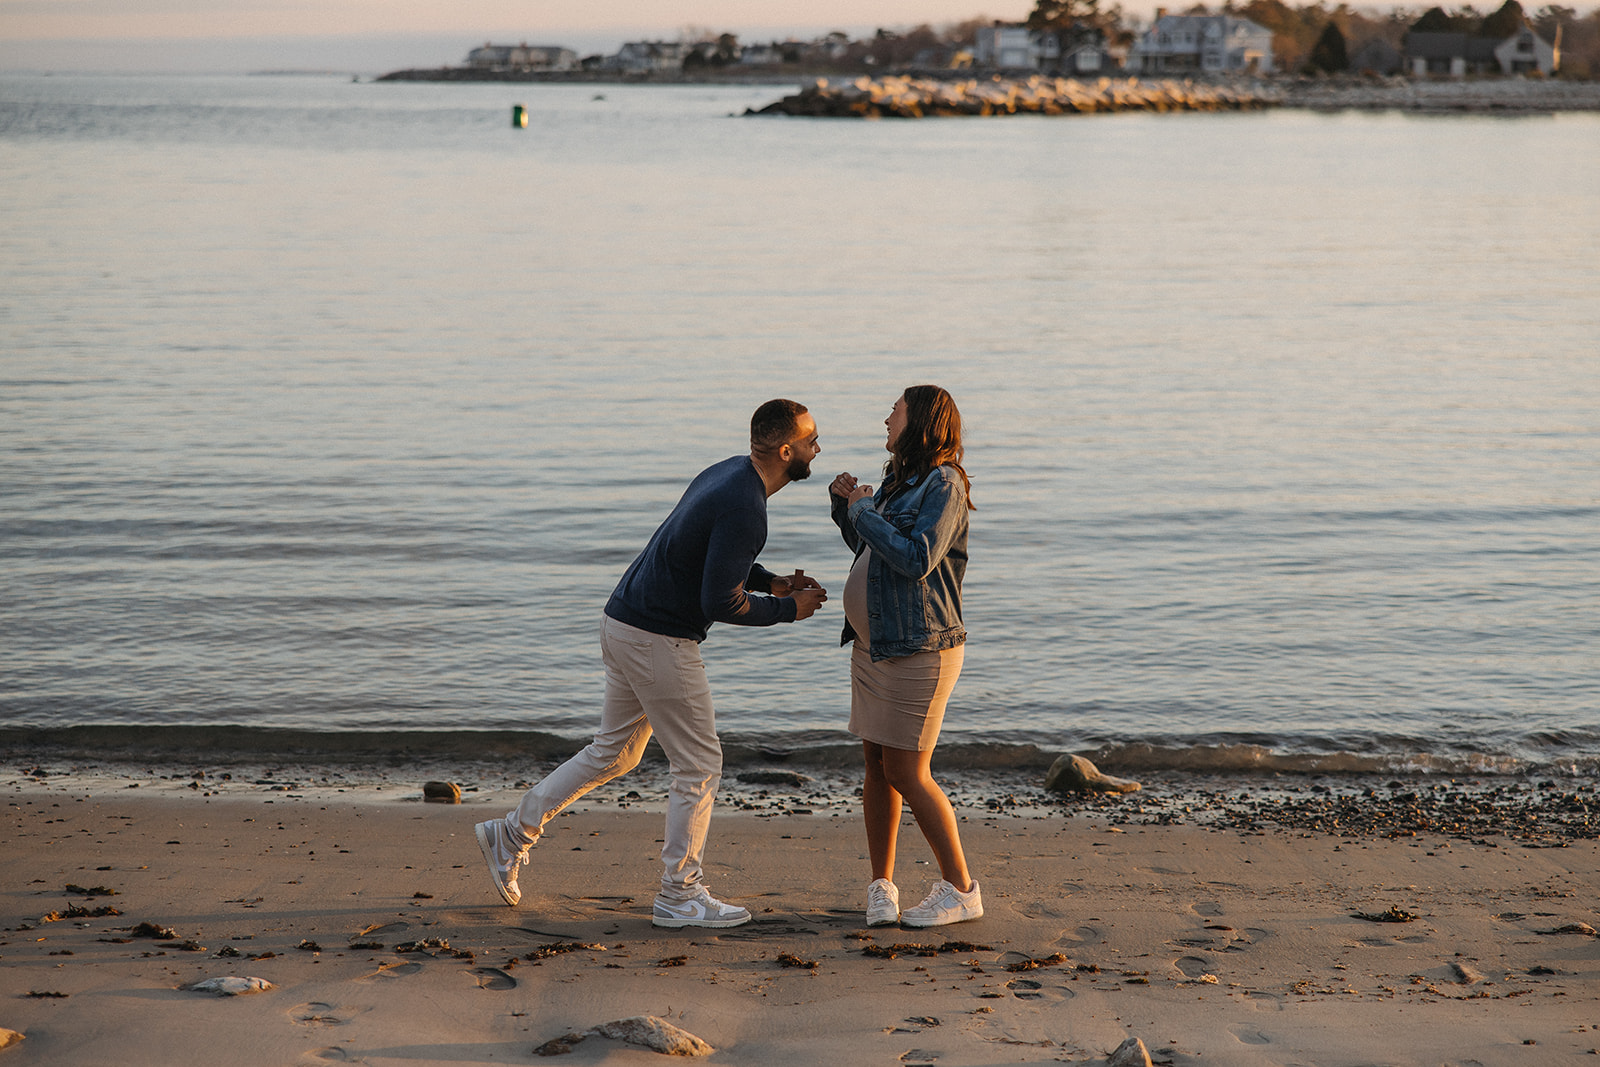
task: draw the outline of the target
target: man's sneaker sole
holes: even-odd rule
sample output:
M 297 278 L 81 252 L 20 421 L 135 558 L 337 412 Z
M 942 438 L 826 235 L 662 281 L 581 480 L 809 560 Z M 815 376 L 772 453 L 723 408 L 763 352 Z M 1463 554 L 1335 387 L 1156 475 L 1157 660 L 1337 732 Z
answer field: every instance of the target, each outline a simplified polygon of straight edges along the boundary
M 751 916 L 747 914 L 739 918 L 719 920 L 694 918 L 665 918 L 658 916 L 652 916 L 652 925 L 656 927 L 673 929 L 691 927 L 718 929 L 730 928 L 742 925 L 750 921 Z
M 496 889 L 508 906 L 516 906 L 520 899 L 520 893 L 513 893 L 504 880 L 503 873 L 495 860 L 493 847 L 488 838 L 487 823 L 480 823 L 475 826 L 475 835 Z
M 920 920 L 913 918 L 907 918 L 903 912 L 899 923 L 905 927 L 920 929 L 953 924 L 974 920 L 983 917 L 983 912 L 981 908 L 972 913 L 946 917 L 943 916 L 925 920 Z

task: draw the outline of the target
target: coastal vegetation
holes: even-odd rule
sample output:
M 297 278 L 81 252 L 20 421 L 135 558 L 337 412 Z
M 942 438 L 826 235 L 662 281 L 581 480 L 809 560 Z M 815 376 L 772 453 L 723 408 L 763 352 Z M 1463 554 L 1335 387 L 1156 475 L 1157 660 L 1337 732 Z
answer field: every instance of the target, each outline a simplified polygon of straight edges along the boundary
M 1407 35 L 1448 35 L 1483 43 L 1506 40 L 1526 26 L 1559 56 L 1541 69 L 1567 82 L 1600 80 L 1600 7 L 1583 12 L 1553 2 L 1531 10 L 1512 0 L 1486 12 L 1472 6 L 1375 9 L 1323 2 L 1295 4 L 1279 0 L 1225 0 L 1220 5 L 1199 3 L 1180 9 L 1159 8 L 1151 22 L 1125 12 L 1120 0 L 1037 0 L 1024 23 L 1005 24 L 983 15 L 938 26 L 882 27 L 858 39 L 838 30 L 809 40 L 749 42 L 730 30 L 685 26 L 675 41 L 625 42 L 616 54 L 579 57 L 568 49 L 494 45 L 475 50 L 463 66 L 392 72 L 382 80 L 792 80 L 797 77 L 905 74 L 927 77 L 964 77 L 975 71 L 1029 69 L 1048 75 L 1113 75 L 1142 44 L 1148 48 L 1156 23 L 1172 15 L 1248 20 L 1263 38 L 1270 34 L 1270 54 L 1262 64 L 1198 66 L 1191 73 L 1239 72 L 1302 75 L 1389 75 L 1410 70 Z M 994 45 L 1003 27 L 1033 38 L 1033 54 L 1019 63 Z M 559 64 L 514 58 L 536 53 L 559 54 Z M 1183 74 L 1181 67 L 1168 64 L 1156 68 L 1162 75 Z M 1468 72 L 1493 75 L 1492 63 L 1479 63 Z M 1095 53 L 1094 63 L 1082 63 L 1085 51 Z

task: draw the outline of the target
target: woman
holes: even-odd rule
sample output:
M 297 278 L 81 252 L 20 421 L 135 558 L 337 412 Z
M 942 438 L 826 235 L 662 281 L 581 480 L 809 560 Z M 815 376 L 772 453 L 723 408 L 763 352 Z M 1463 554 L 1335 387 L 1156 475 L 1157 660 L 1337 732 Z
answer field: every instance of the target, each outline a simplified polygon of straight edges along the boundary
M 850 732 L 862 739 L 865 761 L 863 804 L 873 879 L 868 888 L 867 920 L 870 927 L 900 922 L 913 927 L 939 926 L 981 917 L 981 894 L 967 867 L 952 806 L 930 772 L 930 761 L 949 696 L 961 669 L 966 636 L 961 617 L 961 584 L 966 565 L 970 482 L 962 466 L 961 417 L 949 393 L 934 385 L 908 387 L 885 421 L 889 456 L 878 491 L 843 472 L 830 485 L 832 517 L 856 557 L 844 589 L 845 628 L 842 643 L 852 642 Z M 902 800 L 908 803 L 943 875 L 922 903 L 901 913 L 893 874 Z

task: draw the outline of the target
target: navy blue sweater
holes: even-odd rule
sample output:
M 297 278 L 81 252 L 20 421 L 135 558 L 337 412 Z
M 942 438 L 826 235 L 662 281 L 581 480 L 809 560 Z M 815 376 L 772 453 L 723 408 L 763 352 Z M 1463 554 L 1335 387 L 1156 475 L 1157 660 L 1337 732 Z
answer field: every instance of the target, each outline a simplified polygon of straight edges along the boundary
M 736 456 L 707 468 L 692 481 L 674 509 L 622 577 L 604 611 L 614 619 L 653 633 L 703 642 L 713 621 L 760 627 L 795 620 L 796 608 L 792 597 L 748 596 L 748 591 L 769 592 L 773 574 L 755 562 L 767 536 L 766 485 L 748 456 Z

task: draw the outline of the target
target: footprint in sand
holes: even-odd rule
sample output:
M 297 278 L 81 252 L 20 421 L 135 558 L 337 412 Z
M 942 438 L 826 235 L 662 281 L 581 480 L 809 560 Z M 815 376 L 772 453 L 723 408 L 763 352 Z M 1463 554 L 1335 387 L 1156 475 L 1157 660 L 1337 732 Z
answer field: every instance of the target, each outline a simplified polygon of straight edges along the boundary
M 352 936 L 350 940 L 359 940 L 371 938 L 377 938 L 402 933 L 410 928 L 410 924 L 402 921 L 397 921 L 381 924 L 370 924 Z
M 1090 926 L 1081 926 L 1069 933 L 1065 933 L 1056 940 L 1055 944 L 1062 946 L 1101 944 L 1104 937 L 1104 931 L 1098 928 Z
M 1262 992 L 1249 992 L 1247 996 L 1247 1003 L 1258 1010 L 1265 1011 L 1283 1011 L 1284 1007 L 1282 999 L 1274 994 Z
M 1241 931 L 1235 930 L 1229 934 L 1229 943 L 1224 947 L 1224 951 L 1235 952 L 1241 952 L 1246 950 L 1256 943 L 1272 936 L 1270 931 L 1259 928 L 1247 928 Z
M 1242 1043 L 1250 1045 L 1266 1045 L 1271 1043 L 1271 1039 L 1262 1032 L 1243 1027 L 1234 1027 L 1229 1031 L 1236 1039 Z
M 1083 907 L 1076 905 L 1070 905 L 1058 900 L 1031 900 L 1012 903 L 1012 908 L 1017 914 L 1030 919 L 1058 919 L 1069 918 L 1083 913 Z M 1065 884 L 1060 888 L 1064 892 L 1082 891 L 1083 887 Z
M 1189 979 L 1197 979 L 1204 975 L 1213 973 L 1214 964 L 1198 956 L 1184 956 L 1175 961 L 1174 966 Z
M 518 985 L 516 979 L 501 969 L 490 967 L 478 967 L 468 972 L 475 980 L 479 988 L 497 991 L 503 991 L 513 989 Z
M 303 1062 L 315 1064 L 335 1062 L 340 1063 L 354 1062 L 346 1050 L 337 1046 L 333 1046 L 306 1052 Z
M 334 1005 L 321 1002 L 309 1002 L 298 1006 L 290 1010 L 289 1015 L 296 1023 L 309 1026 L 318 1025 L 342 1025 L 346 1020 L 338 1015 Z
M 1190 910 L 1196 915 L 1209 918 L 1221 917 L 1225 912 L 1221 904 L 1217 902 L 1202 902 L 1190 905 Z
M 1040 999 L 1043 995 L 1039 992 L 1043 983 L 1029 979 L 1015 979 L 1006 983 L 1006 987 L 1011 990 L 1018 999 Z
M 414 962 L 393 962 L 381 964 L 374 972 L 361 976 L 361 980 L 393 979 L 415 974 L 422 970 L 422 965 Z

